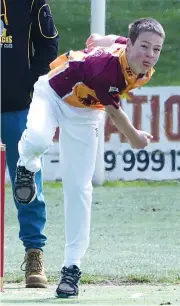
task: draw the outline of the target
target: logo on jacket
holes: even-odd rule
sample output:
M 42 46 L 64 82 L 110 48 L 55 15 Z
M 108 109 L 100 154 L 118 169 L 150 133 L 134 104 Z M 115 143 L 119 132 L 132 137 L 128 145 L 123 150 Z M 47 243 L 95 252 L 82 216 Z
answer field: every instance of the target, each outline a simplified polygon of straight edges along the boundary
M 4 20 L 4 15 L 5 14 L 1 15 L 0 26 L 0 42 L 1 48 L 12 48 L 13 46 L 12 42 L 13 42 L 12 36 L 8 29 L 8 25 Z

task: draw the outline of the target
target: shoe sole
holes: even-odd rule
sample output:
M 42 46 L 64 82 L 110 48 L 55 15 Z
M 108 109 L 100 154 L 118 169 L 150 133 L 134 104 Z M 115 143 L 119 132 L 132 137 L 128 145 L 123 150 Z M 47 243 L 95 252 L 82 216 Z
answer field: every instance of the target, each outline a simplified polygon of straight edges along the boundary
M 36 199 L 37 193 L 37 186 L 35 186 L 35 193 L 32 199 L 31 199 L 29 203 L 32 203 L 30 202 L 34 201 L 35 197 Z
M 56 292 L 56 298 L 75 298 L 79 295 L 78 294 L 74 295 L 76 294 L 61 293 L 57 294 Z
M 47 288 L 47 284 L 39 283 L 29 283 L 31 284 L 26 284 L 26 288 Z
M 16 195 L 14 195 L 14 197 L 16 201 L 17 202 L 22 205 L 26 205 L 29 204 L 34 201 L 37 195 L 37 186 L 35 187 L 35 191 L 34 195 L 30 201 L 21 200 L 16 197 Z

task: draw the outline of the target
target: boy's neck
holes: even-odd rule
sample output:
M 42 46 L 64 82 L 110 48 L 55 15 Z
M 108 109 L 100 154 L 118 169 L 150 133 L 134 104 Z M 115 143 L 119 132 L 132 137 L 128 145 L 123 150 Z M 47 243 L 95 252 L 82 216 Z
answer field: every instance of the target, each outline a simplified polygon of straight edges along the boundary
M 136 71 L 132 64 L 131 63 L 130 59 L 129 61 L 129 56 L 127 50 L 125 50 L 125 54 L 126 56 L 127 62 L 132 71 L 137 77 L 137 79 L 139 74 L 137 73 L 136 72 Z

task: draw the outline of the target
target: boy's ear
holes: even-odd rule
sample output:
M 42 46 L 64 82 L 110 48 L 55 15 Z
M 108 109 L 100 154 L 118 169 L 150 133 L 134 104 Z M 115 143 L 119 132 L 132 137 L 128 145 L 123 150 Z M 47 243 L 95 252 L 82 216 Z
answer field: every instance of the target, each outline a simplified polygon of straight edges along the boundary
M 125 48 L 128 50 L 131 48 L 132 44 L 131 40 L 130 39 L 129 37 L 126 44 L 127 47 Z

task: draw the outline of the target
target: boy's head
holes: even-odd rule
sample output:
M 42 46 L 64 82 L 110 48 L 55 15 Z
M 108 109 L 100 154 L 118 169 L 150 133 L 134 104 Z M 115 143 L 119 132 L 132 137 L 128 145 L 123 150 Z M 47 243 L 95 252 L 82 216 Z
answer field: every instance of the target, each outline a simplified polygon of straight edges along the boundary
M 127 59 L 130 66 L 133 71 L 137 74 L 144 74 L 147 70 L 151 68 L 157 63 L 163 44 L 165 38 L 165 34 L 164 30 L 162 26 L 159 22 L 152 18 L 142 18 L 137 20 L 129 25 L 129 33 L 128 37 L 129 37 L 127 44 Z

